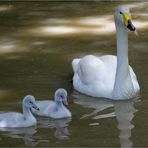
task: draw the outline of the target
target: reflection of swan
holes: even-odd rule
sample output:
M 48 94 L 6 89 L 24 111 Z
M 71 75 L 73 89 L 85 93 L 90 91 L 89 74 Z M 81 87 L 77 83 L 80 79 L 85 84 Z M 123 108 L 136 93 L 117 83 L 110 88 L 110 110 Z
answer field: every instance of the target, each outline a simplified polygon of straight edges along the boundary
M 80 59 L 74 59 L 72 63 L 73 71 L 74 71 L 73 84 L 74 88 L 78 91 L 87 95 L 95 97 L 101 97 L 108 98 L 116 100 L 119 100 L 133 98 L 138 95 L 139 95 L 139 85 L 135 74 L 131 67 L 129 66 L 128 57 L 128 39 L 127 28 L 130 30 L 135 31 L 135 27 L 132 25 L 129 10 L 129 8 L 125 6 L 121 6 L 116 9 L 114 17 L 115 19 L 116 28 L 117 34 L 117 56 L 118 57 L 109 55 L 98 57 L 91 55 L 86 56 Z
M 52 119 L 40 117 L 38 120 L 38 127 L 43 128 L 56 128 L 54 135 L 57 139 L 63 139 L 61 140 L 69 139 L 70 134 L 67 127 L 69 126 L 69 122 L 71 122 L 71 118 L 55 119 L 54 119 L 50 118 Z
M 52 100 L 46 100 L 40 101 L 36 101 L 36 103 L 40 110 L 38 111 L 34 109 L 32 109 L 33 113 L 39 115 L 39 116 L 43 116 L 50 117 L 55 119 L 64 118 L 71 117 L 71 112 L 67 109 L 65 105 L 68 105 L 67 98 L 67 91 L 65 89 L 61 88 L 60 88 L 56 90 L 55 95 L 54 101 Z
M 89 108 L 93 108 L 96 109 L 92 112 L 88 114 L 83 115 L 81 118 L 82 119 L 94 116 L 93 119 L 98 119 L 103 118 L 114 117 L 114 112 L 109 113 L 100 115 L 97 115 L 97 113 L 98 113 L 108 108 L 114 107 L 113 106 L 113 104 L 112 100 L 104 99 L 98 99 L 83 95 L 84 94 L 80 94 L 74 91 L 73 95 L 75 99 L 74 100 L 75 103 Z
M 134 101 L 136 100 L 128 100 L 126 101 L 120 101 L 114 102 L 114 106 L 116 118 L 118 122 L 118 128 L 120 131 L 120 135 L 119 135 L 121 147 L 132 147 L 132 143 L 129 138 L 131 137 L 131 130 L 134 126 L 131 122 L 134 116 L 134 114 L 136 111 L 136 109 L 134 107 Z
M 35 98 L 33 96 L 29 95 L 28 95 L 24 97 L 23 101 L 22 105 L 23 103 L 23 114 L 21 113 L 15 112 L 11 112 L 1 113 L 0 116 L 0 127 L 7 127 L 12 128 L 23 127 L 27 127 L 36 125 L 37 122 L 35 117 L 32 114 L 30 110 L 30 108 L 35 108 L 33 109 L 39 110 L 39 109 L 36 105 Z
M 26 128 L 0 128 L 1 135 L 2 135 L 13 138 L 19 138 L 23 139 L 26 146 L 35 146 L 41 142 L 45 142 L 47 141 L 43 140 L 33 137 L 33 136 L 36 132 L 37 134 L 36 127 L 30 127 Z
M 134 107 L 134 104 L 135 100 L 133 99 L 121 101 L 116 101 L 105 99 L 98 99 L 87 96 L 81 95 L 76 92 L 74 92 L 74 102 L 83 106 L 96 109 L 92 112 L 84 115 L 80 118 L 83 119 L 88 117 L 92 117 L 92 119 L 99 120 L 112 117 L 116 117 L 116 118 L 118 122 L 118 126 L 117 126 L 120 131 L 120 136 L 119 134 L 120 142 L 121 146 L 124 147 L 124 146 L 128 147 L 132 146 L 132 143 L 129 138 L 131 137 L 131 129 L 135 126 L 131 124 L 131 122 L 134 116 L 134 114 L 136 110 Z M 100 114 L 103 110 L 108 110 L 106 109 L 111 108 L 110 112 L 105 114 Z M 99 113 L 99 115 L 97 115 L 98 113 Z M 92 124 L 93 126 L 93 123 Z M 95 126 L 95 123 L 94 124 Z

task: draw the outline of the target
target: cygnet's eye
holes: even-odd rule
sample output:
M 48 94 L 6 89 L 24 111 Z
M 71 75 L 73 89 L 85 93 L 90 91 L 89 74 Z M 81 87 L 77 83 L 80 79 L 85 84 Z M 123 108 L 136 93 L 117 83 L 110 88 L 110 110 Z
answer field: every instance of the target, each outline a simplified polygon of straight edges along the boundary
M 60 97 L 63 98 L 62 94 Z
M 120 13 L 121 14 L 122 14 L 121 10 Z
M 29 103 L 32 104 L 33 104 L 31 100 Z

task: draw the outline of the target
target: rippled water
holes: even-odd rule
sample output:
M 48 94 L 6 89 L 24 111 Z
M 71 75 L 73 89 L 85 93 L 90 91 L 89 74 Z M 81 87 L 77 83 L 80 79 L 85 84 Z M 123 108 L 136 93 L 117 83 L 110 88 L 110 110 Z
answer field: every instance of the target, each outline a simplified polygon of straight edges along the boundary
M 148 50 L 148 22 L 147 18 L 148 14 L 148 4 L 147 2 L 107 1 L 109 2 L 0 2 L 0 89 L 0 111 L 21 111 L 21 102 L 24 95 L 29 94 L 35 95 L 37 99 L 44 99 L 53 98 L 55 90 L 60 87 L 67 89 L 68 93 L 69 108 L 73 114 L 72 119 L 65 119 L 57 120 L 41 117 L 37 117 L 38 123 L 37 127 L 14 129 L 4 128 L 0 129 L 0 146 L 89 146 L 98 146 L 102 147 L 109 146 L 130 146 L 137 147 L 148 146 L 147 135 L 148 137 L 148 100 L 147 102 L 148 95 L 147 90 L 148 82 L 147 78 L 148 72 L 147 66 L 148 60 L 147 56 Z M 105 99 L 97 99 L 85 96 L 73 90 L 71 82 L 72 74 L 71 62 L 73 58 L 83 56 L 87 54 L 103 55 L 104 54 L 116 54 L 115 28 L 114 27 L 113 15 L 115 7 L 124 4 L 128 4 L 131 9 L 133 21 L 139 33 L 139 38 L 129 32 L 129 57 L 130 63 L 137 75 L 141 89 L 141 98 L 137 100 L 117 101 L 113 101 Z

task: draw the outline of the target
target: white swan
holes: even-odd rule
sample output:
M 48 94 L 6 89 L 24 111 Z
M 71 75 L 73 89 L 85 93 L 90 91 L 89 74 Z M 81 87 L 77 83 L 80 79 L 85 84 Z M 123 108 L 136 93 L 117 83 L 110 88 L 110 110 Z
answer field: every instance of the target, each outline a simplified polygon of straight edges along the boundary
M 72 65 L 74 73 L 73 80 L 73 87 L 78 91 L 84 94 L 95 97 L 103 97 L 115 100 L 120 100 L 133 98 L 138 96 L 139 94 L 140 88 L 135 74 L 133 70 L 129 65 L 128 58 L 128 39 L 127 28 L 132 31 L 135 31 L 135 27 L 132 25 L 131 20 L 129 9 L 127 6 L 121 6 L 117 8 L 116 8 L 114 16 L 116 28 L 117 44 L 117 56 L 107 55 L 99 57 L 98 57 L 91 55 L 86 56 L 80 59 L 75 59 L 72 61 Z
M 71 112 L 64 106 L 67 105 L 68 105 L 67 98 L 67 91 L 65 89 L 59 88 L 57 91 L 56 89 L 54 101 L 50 100 L 38 101 L 36 101 L 37 105 L 40 109 L 41 110 L 37 111 L 33 109 L 32 110 L 33 113 L 39 116 L 44 116 L 53 118 L 57 119 L 60 118 L 64 118 L 71 117 Z
M 28 95 L 24 97 L 23 102 L 23 114 L 21 113 L 15 112 L 11 112 L 1 113 L 0 116 L 0 127 L 16 128 L 23 127 L 29 127 L 37 124 L 36 118 L 33 116 L 30 110 L 30 108 L 35 108 L 33 109 L 39 110 L 39 109 L 36 104 L 35 102 L 35 98 L 33 96 L 29 95 Z

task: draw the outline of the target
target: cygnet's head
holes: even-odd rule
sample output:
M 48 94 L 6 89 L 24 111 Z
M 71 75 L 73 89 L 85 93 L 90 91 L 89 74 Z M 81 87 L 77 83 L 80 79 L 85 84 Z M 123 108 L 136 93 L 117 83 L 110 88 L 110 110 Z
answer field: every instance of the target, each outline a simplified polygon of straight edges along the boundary
M 32 108 L 31 107 L 37 110 L 39 110 L 39 109 L 36 104 L 35 99 L 35 97 L 31 95 L 26 95 L 23 100 L 23 105 L 26 107 Z
M 128 7 L 126 6 L 120 6 L 116 8 L 114 16 L 116 24 L 117 25 L 123 25 L 129 29 L 131 31 L 135 31 L 136 29 L 132 23 L 131 20 L 131 15 Z
M 67 98 L 67 91 L 65 90 L 66 89 L 60 88 L 56 90 L 55 95 L 55 101 L 58 103 L 63 103 L 64 105 L 68 105 Z

